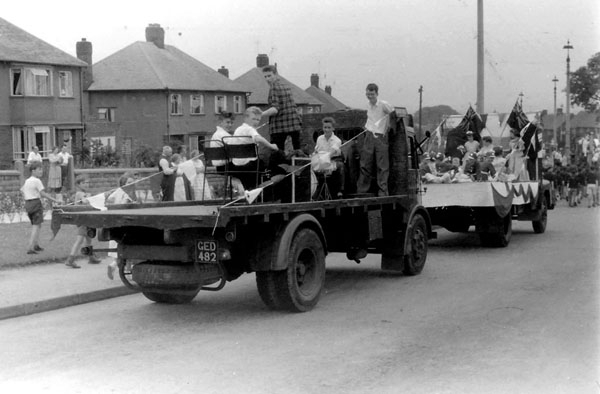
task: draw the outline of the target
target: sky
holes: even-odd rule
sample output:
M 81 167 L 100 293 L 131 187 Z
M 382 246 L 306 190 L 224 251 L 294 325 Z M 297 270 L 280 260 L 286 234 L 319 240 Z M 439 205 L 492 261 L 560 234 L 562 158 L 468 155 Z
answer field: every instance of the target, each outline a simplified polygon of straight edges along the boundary
M 366 107 L 364 88 L 370 81 L 379 84 L 379 98 L 414 112 L 419 108 L 419 86 L 423 87 L 422 106 L 448 105 L 461 113 L 477 103 L 477 0 L 257 0 L 249 1 L 221 0 L 121 1 L 105 0 L 97 2 L 30 0 L 25 3 L 10 1 L 2 5 L 0 16 L 48 43 L 74 56 L 76 42 L 84 37 L 93 44 L 93 63 L 97 62 L 136 41 L 145 41 L 145 28 L 150 23 L 159 23 L 165 30 L 165 44 L 177 47 L 215 70 L 223 66 L 229 69 L 231 78 L 235 79 L 256 65 L 256 57 L 260 52 L 269 55 L 271 63 L 277 63 L 280 74 L 303 89 L 310 87 L 310 74 L 317 73 L 320 77 L 320 87 L 331 85 L 333 96 L 352 107 Z M 525 111 L 553 110 L 553 77 L 557 76 L 557 106 L 565 106 L 567 39 L 574 48 L 570 53 L 572 71 L 584 65 L 591 56 L 600 51 L 600 0 L 484 0 L 485 112 L 509 112 L 521 92 Z

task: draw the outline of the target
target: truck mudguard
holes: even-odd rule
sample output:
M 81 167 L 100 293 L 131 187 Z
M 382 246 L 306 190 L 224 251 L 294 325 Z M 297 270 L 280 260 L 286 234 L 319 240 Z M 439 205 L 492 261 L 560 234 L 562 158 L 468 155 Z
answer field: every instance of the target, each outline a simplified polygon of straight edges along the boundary
M 318 235 L 322 242 L 325 255 L 327 254 L 327 243 L 321 226 L 315 217 L 309 214 L 300 214 L 292 219 L 280 232 L 276 237 L 276 243 L 278 244 L 274 251 L 275 252 L 271 262 L 271 270 L 283 270 L 287 268 L 287 255 L 290 249 L 293 238 L 298 229 L 302 227 L 307 227 L 313 229 Z

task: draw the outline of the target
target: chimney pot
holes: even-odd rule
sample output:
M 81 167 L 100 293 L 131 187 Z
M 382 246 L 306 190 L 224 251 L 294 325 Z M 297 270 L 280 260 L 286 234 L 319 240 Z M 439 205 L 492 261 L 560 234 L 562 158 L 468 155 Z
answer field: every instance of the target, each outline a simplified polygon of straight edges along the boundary
M 258 54 L 257 58 L 256 59 L 256 63 L 257 67 L 261 68 L 266 66 L 269 65 L 269 58 L 267 54 Z
M 312 86 L 319 88 L 319 75 L 314 73 L 310 76 L 311 87 Z
M 150 23 L 145 30 L 146 41 L 154 43 L 158 48 L 164 49 L 164 39 L 165 35 L 164 30 L 159 24 L 155 23 Z
M 219 68 L 218 71 L 218 72 L 228 78 L 229 78 L 229 71 L 225 66 L 221 66 L 220 70 Z
M 325 92 L 330 95 L 331 95 L 332 91 L 332 89 L 330 85 L 326 85 L 328 86 L 325 86 Z

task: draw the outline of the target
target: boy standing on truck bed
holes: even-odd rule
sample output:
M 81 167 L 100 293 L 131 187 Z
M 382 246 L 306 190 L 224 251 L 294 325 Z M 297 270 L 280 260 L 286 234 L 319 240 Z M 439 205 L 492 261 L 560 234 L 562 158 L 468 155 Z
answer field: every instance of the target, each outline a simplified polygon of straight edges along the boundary
M 290 88 L 281 82 L 278 76 L 276 67 L 272 65 L 268 65 L 262 68 L 263 75 L 270 87 L 268 97 L 268 102 L 270 107 L 263 112 L 262 116 L 269 117 L 269 129 L 271 142 L 275 143 L 282 152 L 285 148 L 285 141 L 288 135 L 291 137 L 294 150 L 300 149 L 301 118 L 297 110 L 295 102 Z
M 389 103 L 378 99 L 378 86 L 372 82 L 366 86 L 366 96 L 368 100 L 367 114 L 366 131 L 361 139 L 360 158 L 360 173 L 357 188 L 359 193 L 368 193 L 371 187 L 371 181 L 373 177 L 373 171 L 374 163 L 376 166 L 376 176 L 378 189 L 377 196 L 388 196 L 389 155 L 388 146 L 388 134 L 389 114 L 395 110 Z
M 44 249 L 39 246 L 39 235 L 44 216 L 42 203 L 40 198 L 44 197 L 58 203 L 52 196 L 44 191 L 44 187 L 40 178 L 43 173 L 42 162 L 32 162 L 30 166 L 31 176 L 25 182 L 21 189 L 25 203 L 25 209 L 32 224 L 32 228 L 28 247 L 27 254 L 36 254 Z

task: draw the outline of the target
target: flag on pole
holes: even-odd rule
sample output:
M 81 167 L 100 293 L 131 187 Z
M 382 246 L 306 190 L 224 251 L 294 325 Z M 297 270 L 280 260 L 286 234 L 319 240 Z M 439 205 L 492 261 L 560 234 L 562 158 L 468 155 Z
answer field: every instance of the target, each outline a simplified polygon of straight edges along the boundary
M 481 142 L 480 132 L 485 128 L 485 124 L 482 119 L 473 108 L 470 106 L 459 125 L 455 128 L 449 131 L 446 140 L 445 156 L 455 157 L 462 156 L 458 150 L 458 146 L 463 145 L 467 141 L 466 132 L 470 130 L 473 131 L 474 139 Z
M 529 122 L 529 121 L 522 109 L 522 107 L 518 100 L 517 100 L 507 120 L 508 126 L 514 129 L 518 130 L 522 130 Z
M 536 125 L 532 123 L 528 123 L 521 131 L 521 139 L 523 140 L 525 148 L 525 152 L 530 160 L 537 160 L 538 153 L 541 149 L 542 145 L 541 140 L 541 129 Z

